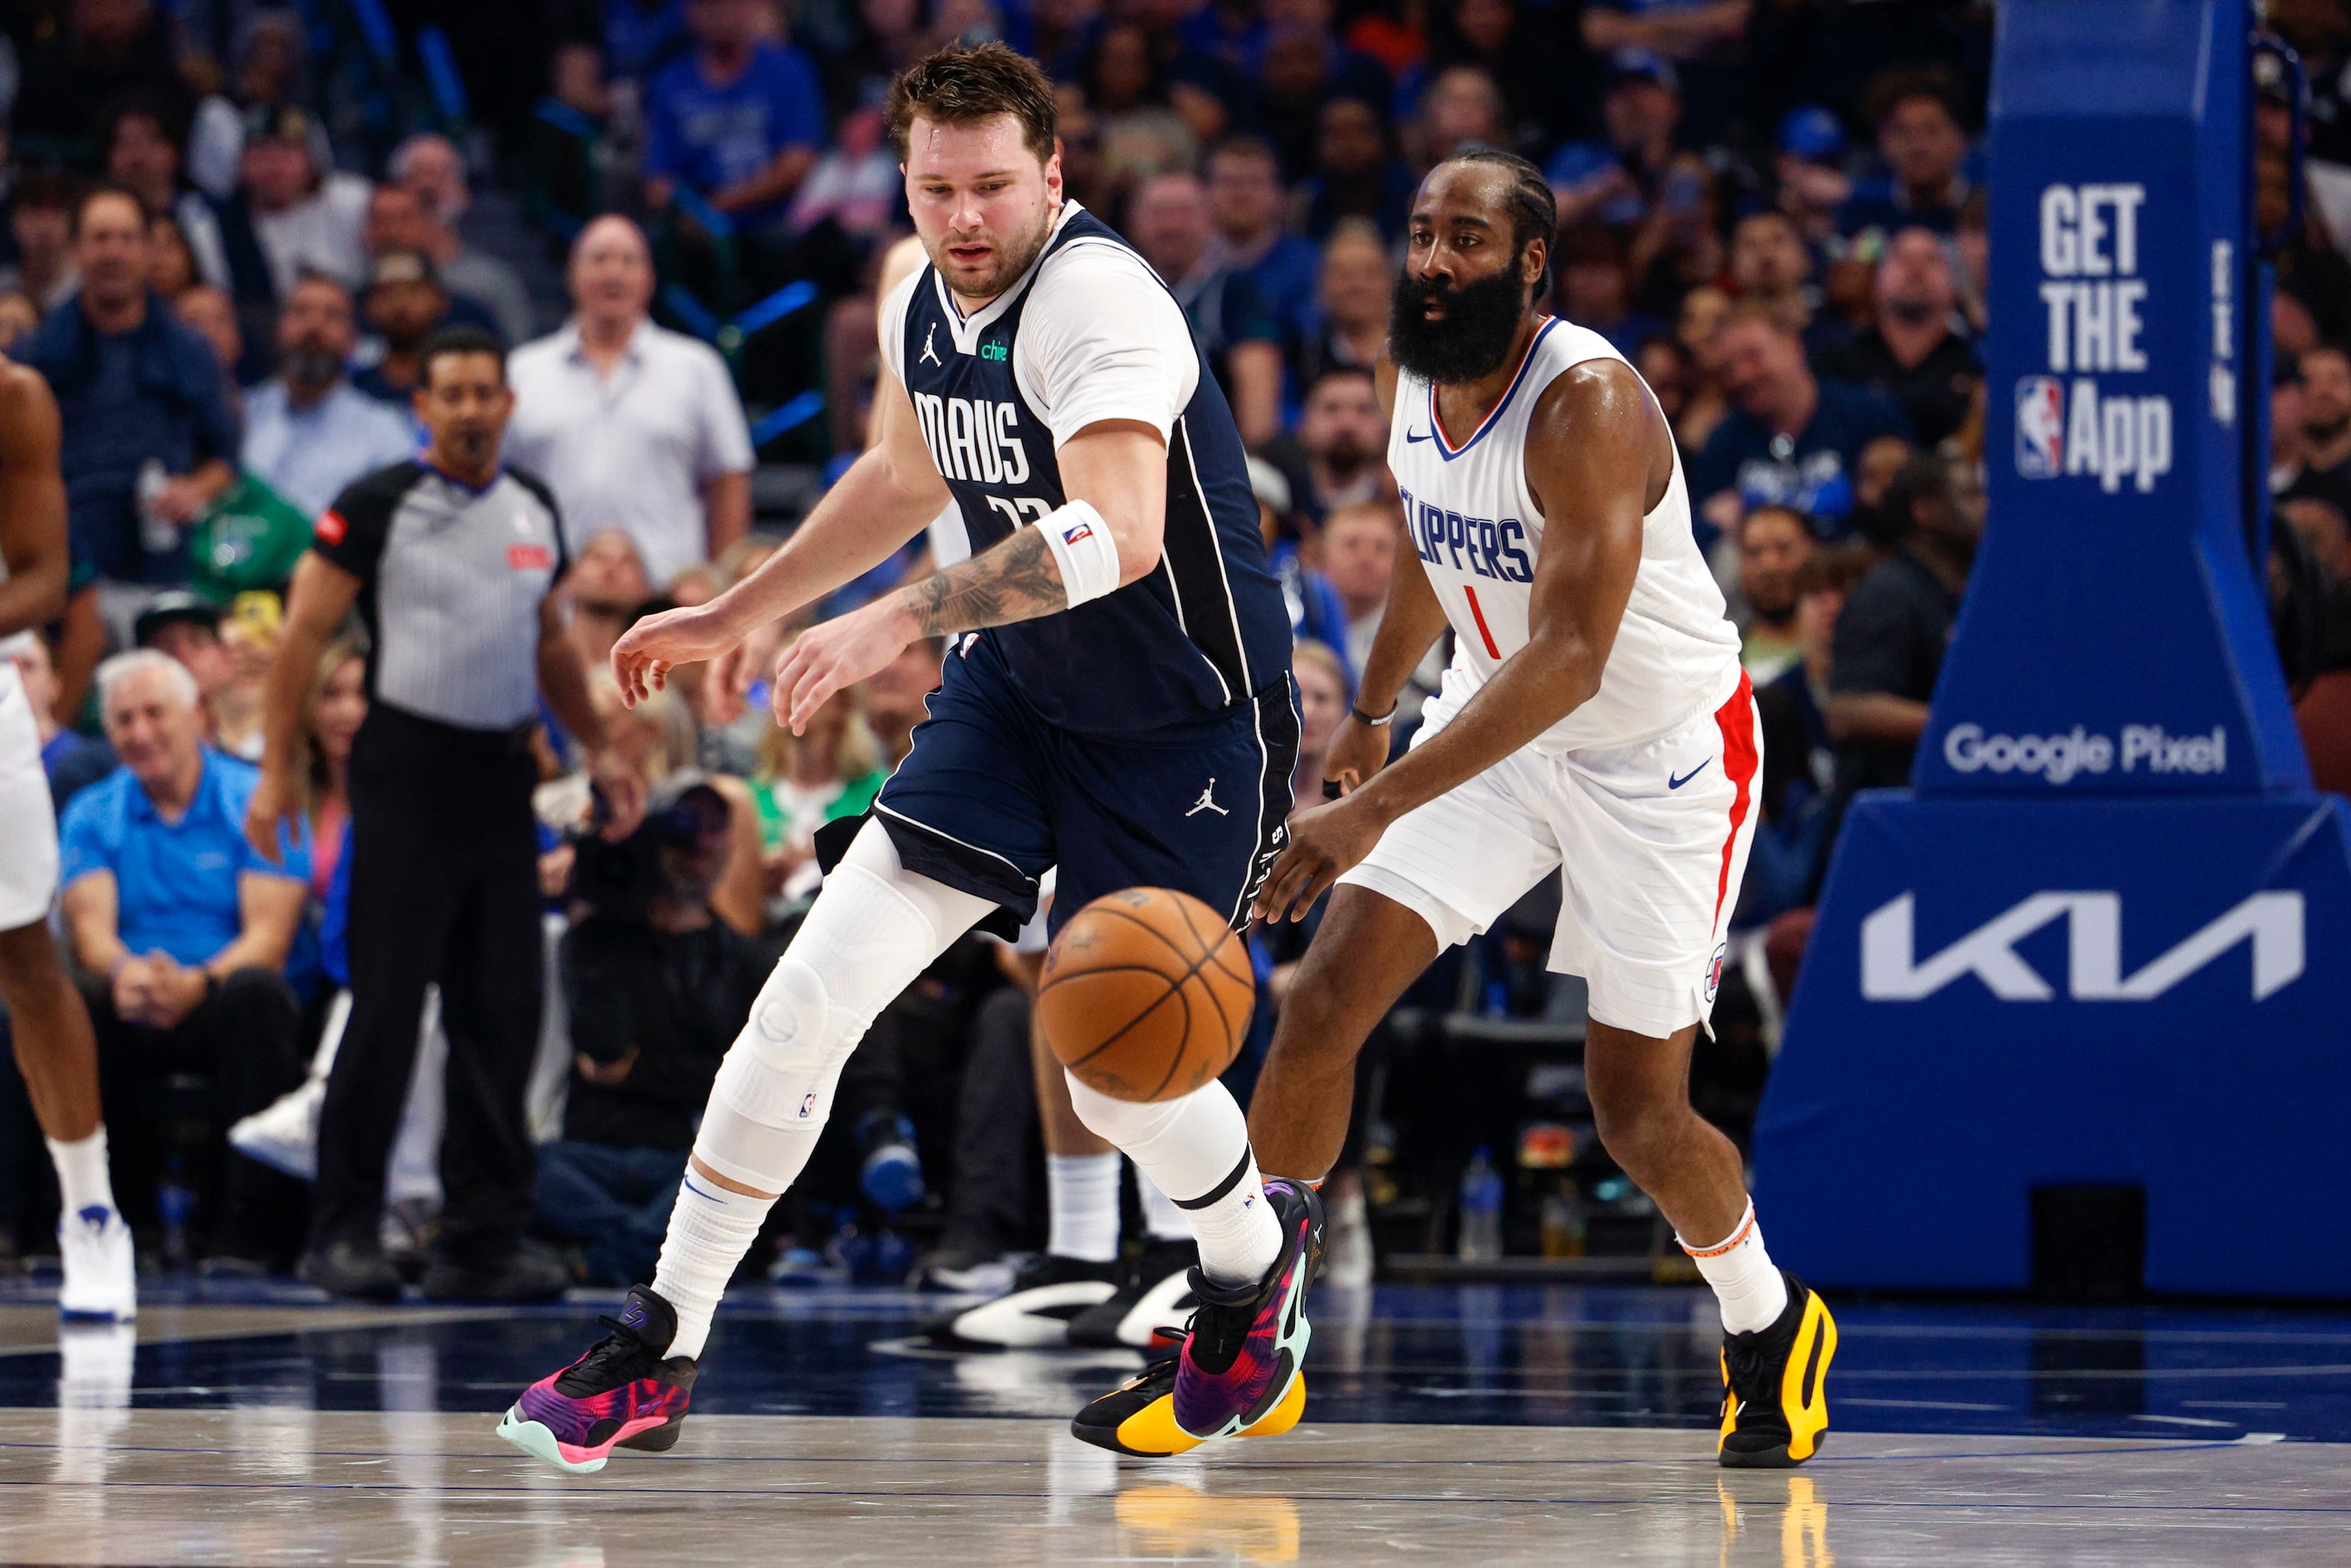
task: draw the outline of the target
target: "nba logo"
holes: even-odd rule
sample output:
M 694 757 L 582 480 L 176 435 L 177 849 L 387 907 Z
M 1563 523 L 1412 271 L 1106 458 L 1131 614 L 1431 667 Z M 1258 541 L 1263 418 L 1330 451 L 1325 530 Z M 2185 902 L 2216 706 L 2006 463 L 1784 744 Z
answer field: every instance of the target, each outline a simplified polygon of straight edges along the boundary
M 810 1117 L 815 1108 L 818 1097 L 817 1092 L 811 1092 L 805 1095 L 798 1113 L 799 1119 L 807 1119 Z
M 1727 944 L 1719 944 L 1714 952 L 1707 970 L 1704 991 L 1706 999 L 1710 1005 L 1715 999 L 1719 991 L 1727 954 Z
M 1065 544 L 1072 545 L 1092 537 L 1091 524 L 1081 521 L 1064 529 L 1064 537 Z
M 2016 465 L 2019 476 L 2028 478 L 2053 478 L 2064 472 L 2064 405 L 2062 390 L 2057 380 L 2047 376 L 2028 376 L 2019 380 L 2016 392 Z

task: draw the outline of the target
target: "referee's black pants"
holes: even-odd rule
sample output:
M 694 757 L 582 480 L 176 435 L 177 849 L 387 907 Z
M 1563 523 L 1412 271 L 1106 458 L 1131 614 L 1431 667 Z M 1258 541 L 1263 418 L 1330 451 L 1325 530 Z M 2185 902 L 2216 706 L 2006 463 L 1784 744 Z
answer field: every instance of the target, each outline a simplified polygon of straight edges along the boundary
M 531 793 L 538 775 L 526 733 L 486 733 L 440 724 L 376 702 L 354 741 L 349 773 L 351 831 L 348 949 L 353 1005 L 321 1108 L 312 1241 L 321 1248 L 340 1239 L 373 1244 L 383 1204 L 387 1163 L 403 1112 L 427 985 L 438 982 L 448 1051 L 440 1167 L 444 1197 L 437 1254 L 464 1267 L 494 1268 L 510 1258 L 531 1212 L 534 1159 L 523 1108 L 542 1015 L 540 906 Z

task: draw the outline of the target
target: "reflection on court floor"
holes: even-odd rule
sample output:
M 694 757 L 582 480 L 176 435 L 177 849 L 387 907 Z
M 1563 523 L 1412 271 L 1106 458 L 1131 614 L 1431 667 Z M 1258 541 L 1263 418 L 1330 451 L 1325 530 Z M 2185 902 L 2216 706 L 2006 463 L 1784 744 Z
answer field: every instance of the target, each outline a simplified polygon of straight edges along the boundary
M 1359 1563 L 1447 1553 L 1461 1563 L 1587 1559 L 1637 1563 L 2186 1563 L 2351 1560 L 2351 1317 L 2334 1313 L 1840 1303 L 1845 1337 L 1834 1391 L 1837 1426 L 1821 1459 L 1795 1473 L 1722 1473 L 1711 1464 L 1715 1329 L 1706 1297 L 1676 1290 L 1412 1287 L 1322 1298 L 1306 1423 L 1294 1435 L 1152 1465 L 1123 1462 L 1066 1437 L 1068 1411 L 1132 1364 L 1122 1354 L 944 1356 L 914 1332 L 930 1301 L 888 1291 L 753 1295 L 724 1314 L 685 1441 L 669 1456 L 623 1455 L 594 1479 L 559 1476 L 496 1442 L 491 1416 L 606 1301 L 534 1310 L 329 1307 L 300 1289 L 244 1286 L 202 1300 L 157 1290 L 136 1329 L 58 1332 L 45 1302 L 16 1284 L 0 1314 L 0 1563 L 538 1563 L 898 1562 L 950 1552 L 961 1563 Z

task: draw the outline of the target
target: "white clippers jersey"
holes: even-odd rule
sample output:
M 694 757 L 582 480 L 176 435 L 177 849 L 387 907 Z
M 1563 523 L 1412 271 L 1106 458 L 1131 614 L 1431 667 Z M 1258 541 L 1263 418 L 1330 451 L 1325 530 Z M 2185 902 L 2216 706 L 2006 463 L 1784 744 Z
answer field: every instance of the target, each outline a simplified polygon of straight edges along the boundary
M 1545 389 L 1557 376 L 1583 361 L 1625 359 L 1598 333 L 1553 318 L 1538 329 L 1515 379 L 1480 426 L 1455 446 L 1437 422 L 1430 382 L 1400 372 L 1387 459 L 1401 491 L 1408 531 L 1457 635 L 1447 689 L 1466 698 L 1528 641 L 1531 589 L 1544 522 L 1527 485 L 1524 456 L 1529 420 Z M 1722 597 L 1695 542 L 1686 481 L 1677 456 L 1667 494 L 1645 518 L 1642 554 L 1634 587 L 1596 695 L 1531 744 L 1543 754 L 1634 744 L 1665 734 L 1696 713 L 1718 708 L 1738 685 L 1740 645 Z

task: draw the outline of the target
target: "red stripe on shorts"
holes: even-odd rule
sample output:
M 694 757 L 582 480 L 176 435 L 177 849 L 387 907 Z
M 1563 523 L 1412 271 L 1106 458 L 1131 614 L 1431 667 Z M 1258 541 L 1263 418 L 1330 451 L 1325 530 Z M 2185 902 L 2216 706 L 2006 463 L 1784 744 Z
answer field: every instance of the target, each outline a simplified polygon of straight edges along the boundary
M 1756 717 L 1752 703 L 1751 681 L 1744 671 L 1734 695 L 1714 714 L 1723 744 L 1723 771 L 1735 786 L 1735 796 L 1729 811 L 1729 829 L 1722 849 L 1714 926 L 1719 930 L 1736 841 L 1750 810 L 1751 787 L 1760 762 Z
M 1477 601 L 1473 589 L 1465 585 L 1464 590 L 1469 607 L 1489 655 L 1499 662 L 1502 657 Z

